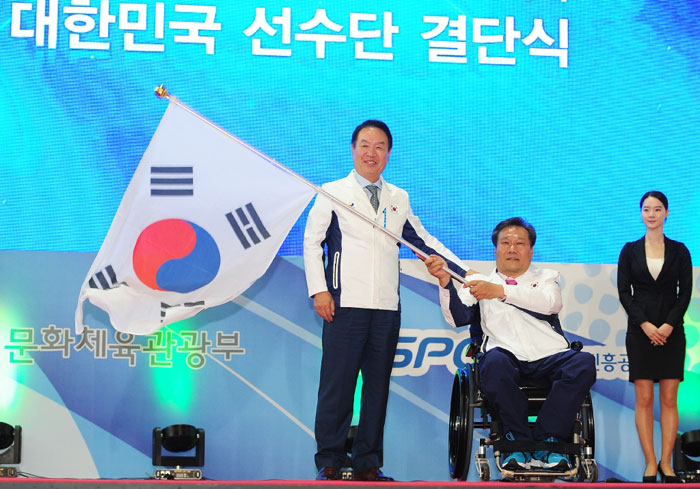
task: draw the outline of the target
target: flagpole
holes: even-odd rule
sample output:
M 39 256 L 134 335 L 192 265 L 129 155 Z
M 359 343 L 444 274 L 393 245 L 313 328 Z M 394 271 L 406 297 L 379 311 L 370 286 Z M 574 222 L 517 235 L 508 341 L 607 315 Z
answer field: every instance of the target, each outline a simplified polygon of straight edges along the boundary
M 208 125 L 250 150 L 276 167 L 294 177 L 301 182 L 310 187 L 317 193 L 321 194 L 330 200 L 339 205 L 392 238 L 393 240 L 406 246 L 423 260 L 430 257 L 421 250 L 377 223 L 373 220 L 326 191 L 322 187 L 317 185 L 253 147 L 200 114 L 182 102 L 175 96 L 169 93 L 167 89 L 162 84 L 154 89 L 156 96 L 162 99 L 168 99 L 170 102 L 175 103 Z M 459 275 L 445 266 L 442 268 L 447 271 L 451 277 L 462 283 L 466 282 L 465 278 Z

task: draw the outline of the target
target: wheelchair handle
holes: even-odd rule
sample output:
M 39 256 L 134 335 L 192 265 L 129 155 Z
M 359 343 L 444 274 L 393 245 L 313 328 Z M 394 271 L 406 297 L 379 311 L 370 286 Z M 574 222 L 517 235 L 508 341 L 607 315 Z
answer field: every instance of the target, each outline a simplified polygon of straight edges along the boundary
M 481 342 L 476 341 L 472 340 L 469 345 L 465 353 L 466 357 L 468 358 L 472 358 L 476 356 L 481 350 Z

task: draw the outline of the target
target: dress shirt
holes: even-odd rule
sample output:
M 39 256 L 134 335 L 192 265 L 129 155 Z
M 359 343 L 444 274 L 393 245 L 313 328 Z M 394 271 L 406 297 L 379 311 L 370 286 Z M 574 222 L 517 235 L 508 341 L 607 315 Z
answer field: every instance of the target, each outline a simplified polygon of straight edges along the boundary
M 378 200 L 381 200 L 382 180 L 381 178 L 376 181 L 378 182 L 371 182 L 356 172 L 354 172 L 356 178 L 358 182 L 363 189 L 368 198 L 371 199 L 371 193 L 367 186 L 372 185 L 377 186 L 377 196 Z

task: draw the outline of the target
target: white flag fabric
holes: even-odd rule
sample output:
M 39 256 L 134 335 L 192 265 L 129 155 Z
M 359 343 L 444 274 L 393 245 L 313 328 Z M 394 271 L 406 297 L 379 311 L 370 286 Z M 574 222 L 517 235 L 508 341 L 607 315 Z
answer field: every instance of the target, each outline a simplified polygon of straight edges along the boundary
M 222 304 L 240 295 L 266 271 L 291 228 L 316 192 L 313 186 L 274 164 L 263 155 L 192 112 L 172 99 L 127 189 L 106 237 L 81 288 L 75 318 L 77 334 L 83 331 L 83 304 L 86 299 L 108 313 L 113 327 L 120 332 L 135 334 L 151 334 L 167 324 L 191 317 L 206 308 Z

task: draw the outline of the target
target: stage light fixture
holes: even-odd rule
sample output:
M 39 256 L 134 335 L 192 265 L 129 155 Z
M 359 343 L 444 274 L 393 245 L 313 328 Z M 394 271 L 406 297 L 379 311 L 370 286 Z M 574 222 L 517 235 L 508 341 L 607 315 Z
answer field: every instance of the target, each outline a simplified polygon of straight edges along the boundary
M 21 460 L 21 426 L 12 426 L 4 422 L 0 422 L 0 477 L 17 477 L 17 469 L 7 465 L 18 465 Z
M 171 467 L 166 469 L 155 469 L 154 478 L 159 479 L 193 480 L 202 479 L 202 472 L 198 469 L 191 469 L 186 467 L 204 467 L 204 454 L 205 434 L 203 429 L 186 424 L 169 425 L 162 429 L 158 427 L 153 429 L 153 441 L 152 462 L 154 466 Z M 184 455 L 183 452 L 190 452 L 194 449 L 194 455 Z M 163 455 L 163 450 L 171 453 Z
M 700 429 L 686 432 L 678 435 L 676 441 L 672 455 L 673 457 L 672 463 L 674 471 L 684 482 L 700 482 Z

